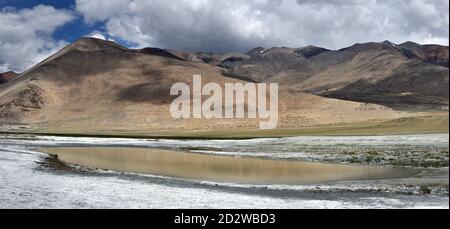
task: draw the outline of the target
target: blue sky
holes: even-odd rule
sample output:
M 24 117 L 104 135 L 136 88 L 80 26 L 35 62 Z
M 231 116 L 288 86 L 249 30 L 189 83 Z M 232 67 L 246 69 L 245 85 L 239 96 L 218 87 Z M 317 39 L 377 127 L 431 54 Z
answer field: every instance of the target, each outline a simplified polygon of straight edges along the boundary
M 87 24 L 83 22 L 82 16 L 78 16 L 76 19 L 63 25 L 55 30 L 51 35 L 54 39 L 59 40 L 64 40 L 70 43 L 76 40 L 81 37 L 89 34 L 93 31 L 102 31 L 102 23 L 97 23 Z M 29 9 L 34 7 L 38 5 L 46 5 L 54 7 L 56 9 L 63 9 L 75 11 L 75 0 L 0 0 L 0 8 L 9 7 L 13 7 L 17 10 L 25 9 Z
M 89 36 L 104 39 L 109 39 L 131 48 L 152 47 L 169 48 L 190 51 L 224 52 L 235 51 L 245 52 L 257 46 L 268 47 L 278 46 L 297 47 L 312 45 L 333 49 L 338 49 L 362 42 L 390 40 L 395 43 L 412 41 L 423 44 L 437 44 L 448 45 L 449 29 L 449 0 L 269 0 L 230 0 L 224 1 L 208 0 L 19 0 L 0 0 L 0 72 L 11 70 L 20 72 L 25 70 L 82 36 Z
M 28 8 L 32 8 L 33 6 L 41 4 L 54 6 L 56 8 L 72 8 L 75 6 L 75 2 L 72 0 L 0 0 L 0 7 L 6 7 L 4 6 L 14 7 L 18 9 Z

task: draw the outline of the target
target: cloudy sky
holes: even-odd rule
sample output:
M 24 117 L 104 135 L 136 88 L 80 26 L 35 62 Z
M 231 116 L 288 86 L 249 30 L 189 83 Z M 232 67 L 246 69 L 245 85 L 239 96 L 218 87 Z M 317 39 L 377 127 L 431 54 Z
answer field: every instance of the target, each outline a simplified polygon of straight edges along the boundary
M 83 36 L 88 36 L 113 40 L 131 48 L 150 46 L 195 51 L 225 52 L 230 51 L 245 51 L 258 46 L 269 47 L 278 46 L 300 47 L 312 44 L 336 50 L 360 42 L 389 40 L 395 43 L 410 41 L 424 44 L 429 43 L 448 45 L 449 28 L 449 4 L 447 0 L 244 0 L 229 0 L 225 1 L 209 0 L 38 0 L 0 0 L 0 72 L 8 70 L 23 71 L 59 49 Z

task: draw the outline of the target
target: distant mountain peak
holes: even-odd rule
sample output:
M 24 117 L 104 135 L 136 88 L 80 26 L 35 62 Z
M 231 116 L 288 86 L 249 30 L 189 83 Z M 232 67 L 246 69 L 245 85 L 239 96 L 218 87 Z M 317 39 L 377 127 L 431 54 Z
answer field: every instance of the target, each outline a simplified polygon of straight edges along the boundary
M 394 47 L 398 45 L 388 40 L 386 40 L 382 42 L 383 45 L 394 46 Z
M 399 45 L 402 46 L 410 45 L 415 46 L 420 46 L 420 44 L 410 41 L 406 41 L 408 42 L 405 42 Z
M 112 41 L 104 40 L 96 38 L 88 37 L 82 37 L 70 45 L 69 47 L 82 51 L 95 51 L 99 50 L 116 49 L 127 50 L 129 49 L 125 47 L 120 45 L 119 44 Z
M 2 84 L 12 80 L 18 76 L 19 74 L 13 71 L 9 71 L 1 73 L 0 74 L 0 84 Z
M 251 56 L 254 55 L 259 55 L 263 53 L 264 53 L 264 52 L 266 49 L 262 47 L 258 47 L 254 48 L 247 52 L 247 55 Z
M 183 60 L 183 59 L 177 56 L 166 50 L 158 48 L 151 47 L 147 47 L 140 50 L 140 52 L 145 54 L 159 56 L 175 59 L 179 60 Z
M 323 52 L 330 51 L 330 50 L 323 48 L 311 45 L 308 45 L 308 46 L 301 48 L 295 51 L 295 53 L 301 55 L 306 58 L 309 58 L 317 55 Z

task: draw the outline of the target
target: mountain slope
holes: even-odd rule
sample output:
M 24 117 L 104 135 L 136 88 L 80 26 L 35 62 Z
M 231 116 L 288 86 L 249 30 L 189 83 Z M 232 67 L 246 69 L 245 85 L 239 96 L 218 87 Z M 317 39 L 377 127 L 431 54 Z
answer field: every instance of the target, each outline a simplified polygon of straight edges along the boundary
M 112 42 L 89 38 L 83 38 L 65 48 L 22 74 L 16 80 L 0 85 L 0 123 L 4 126 L 21 124 L 33 129 L 71 132 L 118 130 L 126 132 L 162 130 L 208 130 L 231 129 L 258 129 L 259 120 L 251 119 L 184 119 L 176 120 L 171 117 L 169 110 L 170 102 L 175 98 L 168 93 L 173 83 L 184 82 L 191 85 L 193 75 L 199 74 L 203 76 L 203 84 L 210 82 L 219 83 L 223 88 L 224 83 L 246 82 L 222 73 L 225 69 L 200 62 L 184 60 L 171 52 L 157 49 L 130 50 Z M 406 116 L 405 113 L 394 111 L 383 106 L 325 98 L 281 87 L 279 96 L 280 118 L 279 127 L 288 128 L 325 124 L 361 122 L 374 119 L 385 120 Z
M 412 58 L 417 58 L 430 63 L 442 66 L 448 68 L 449 66 L 449 48 L 444 46 L 436 45 L 420 45 L 416 43 L 412 42 L 406 42 L 397 46 L 402 51 L 405 56 Z
M 386 41 L 381 43 L 374 42 L 354 45 L 350 47 L 336 51 L 310 46 L 302 49 L 280 48 L 265 49 L 259 48 L 252 50 L 247 54 L 251 57 L 242 61 L 228 69 L 229 74 L 234 74 L 261 82 L 275 82 L 284 85 L 289 85 L 298 90 L 328 97 L 364 102 L 371 102 L 390 106 L 396 108 L 404 107 L 425 108 L 448 108 L 448 60 L 449 56 L 447 47 L 435 45 L 420 45 L 409 42 L 399 45 Z

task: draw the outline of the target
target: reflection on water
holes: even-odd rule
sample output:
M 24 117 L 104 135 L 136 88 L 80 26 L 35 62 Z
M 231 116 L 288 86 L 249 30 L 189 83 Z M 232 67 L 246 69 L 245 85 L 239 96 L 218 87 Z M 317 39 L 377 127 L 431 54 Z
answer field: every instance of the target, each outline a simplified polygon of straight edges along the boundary
M 128 148 L 88 147 L 59 147 L 55 148 L 42 148 L 41 151 L 51 154 L 57 155 L 60 160 L 69 163 L 88 167 L 126 172 L 131 172 L 208 181 L 228 182 L 252 184 L 302 184 L 323 183 L 344 180 L 361 180 L 386 179 L 408 177 L 417 174 L 417 170 L 401 168 L 386 168 L 363 166 L 327 164 L 273 160 L 269 160 L 206 155 L 173 151 L 156 149 Z

